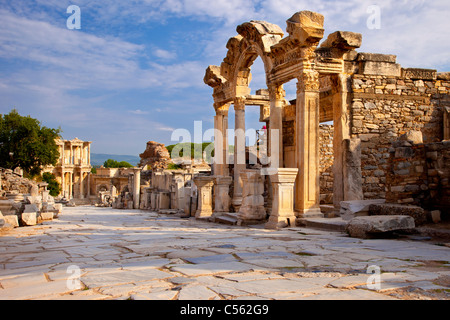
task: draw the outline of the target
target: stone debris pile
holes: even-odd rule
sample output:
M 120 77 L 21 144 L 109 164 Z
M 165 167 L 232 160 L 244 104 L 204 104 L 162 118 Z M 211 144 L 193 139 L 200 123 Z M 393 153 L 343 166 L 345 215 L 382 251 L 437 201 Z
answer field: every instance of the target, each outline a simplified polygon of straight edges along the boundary
M 7 230 L 15 227 L 24 226 L 32 226 L 47 220 L 51 220 L 57 217 L 62 211 L 63 203 L 57 203 L 46 188 L 48 183 L 43 182 L 39 183 L 23 177 L 20 170 L 0 169 L 0 230 Z

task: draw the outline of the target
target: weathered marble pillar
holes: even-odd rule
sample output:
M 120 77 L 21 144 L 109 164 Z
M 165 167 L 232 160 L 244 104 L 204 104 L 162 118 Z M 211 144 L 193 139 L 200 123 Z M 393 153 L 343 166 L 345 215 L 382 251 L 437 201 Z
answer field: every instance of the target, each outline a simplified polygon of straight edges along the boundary
M 266 212 L 264 206 L 264 199 L 263 195 L 264 191 L 264 186 L 263 177 L 259 169 L 248 169 L 244 170 L 240 173 L 243 183 L 243 195 L 242 204 L 239 209 L 238 218 L 238 225 L 258 223 L 263 222 L 266 218 Z
M 135 209 L 139 209 L 140 199 L 140 174 L 141 176 L 140 168 L 134 168 L 133 185 L 133 205 Z
M 268 229 L 276 229 L 280 227 L 291 226 L 295 226 L 296 217 L 294 211 L 294 185 L 298 171 L 298 168 L 269 168 L 269 175 L 272 187 L 273 195 L 272 207 L 269 219 L 265 226 Z
M 65 173 L 63 168 L 61 168 L 61 193 L 62 197 L 65 197 Z
M 194 182 L 197 187 L 198 191 L 198 205 L 197 210 L 195 216 L 197 218 L 204 218 L 211 217 L 213 208 L 212 207 L 213 204 L 212 199 L 212 190 L 214 183 L 214 176 L 198 176 L 194 178 Z
M 87 173 L 87 197 L 90 198 L 91 192 L 91 187 L 90 183 L 91 177 L 91 173 L 89 173 L 91 172 Z
M 235 120 L 235 127 L 234 162 L 234 190 L 233 194 L 232 205 L 237 212 L 242 203 L 242 192 L 243 182 L 240 173 L 246 169 L 245 139 L 245 97 L 238 97 L 234 100 Z
M 69 195 L 68 199 L 72 199 L 73 197 L 73 173 L 69 173 Z
M 281 167 L 283 163 L 282 121 L 285 92 L 282 85 L 277 86 L 273 85 L 269 86 L 270 108 L 269 127 L 268 134 L 269 138 L 269 142 L 268 149 L 270 157 L 271 162 L 270 166 L 273 168 Z M 278 137 L 277 141 L 272 141 L 271 136 Z M 279 131 L 277 134 L 271 134 L 273 130 Z M 271 153 L 275 150 L 275 154 Z
M 219 216 L 226 212 L 230 212 L 230 198 L 229 194 L 230 190 L 230 186 L 232 182 L 232 176 L 215 176 L 215 185 L 214 212 L 213 216 Z
M 295 187 L 295 210 L 301 217 L 324 217 L 320 211 L 319 162 L 319 73 L 312 70 L 304 70 L 298 78 L 297 89 L 296 114 L 296 136 L 297 140 L 295 150 L 298 172 Z
M 333 122 L 334 126 L 333 145 L 334 162 L 333 163 L 333 202 L 335 214 L 339 214 L 341 201 L 354 200 L 360 200 L 363 198 L 361 178 L 360 161 L 360 153 L 358 141 L 350 141 L 349 108 L 349 96 L 348 96 L 350 76 L 342 74 L 333 76 L 332 80 L 334 93 L 333 102 Z M 360 166 L 355 168 L 355 164 Z
M 214 126 L 215 130 L 214 143 L 214 175 L 221 176 L 229 176 L 228 167 L 228 137 L 227 133 L 228 127 L 228 113 L 229 105 L 225 104 L 226 105 L 215 105 L 216 115 L 214 118 Z
M 83 171 L 80 170 L 80 179 L 79 183 L 80 187 L 79 186 L 80 191 L 79 198 L 82 199 L 84 198 L 84 175 Z

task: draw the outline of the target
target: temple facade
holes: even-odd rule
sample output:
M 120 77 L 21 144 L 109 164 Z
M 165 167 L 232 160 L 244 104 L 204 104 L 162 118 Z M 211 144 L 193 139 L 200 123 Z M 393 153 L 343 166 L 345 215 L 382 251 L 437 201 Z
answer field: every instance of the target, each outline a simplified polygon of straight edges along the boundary
M 90 141 L 83 141 L 77 138 L 70 140 L 57 139 L 56 143 L 58 146 L 60 156 L 56 165 L 44 168 L 44 172 L 52 172 L 61 186 L 61 191 L 60 196 L 69 199 L 89 199 L 90 193 L 90 174 L 91 170 L 90 157 Z

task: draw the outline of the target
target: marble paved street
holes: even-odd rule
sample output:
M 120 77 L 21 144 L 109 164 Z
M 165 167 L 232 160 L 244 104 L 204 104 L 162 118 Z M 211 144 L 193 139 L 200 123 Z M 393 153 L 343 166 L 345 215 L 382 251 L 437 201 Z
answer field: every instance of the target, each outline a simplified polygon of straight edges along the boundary
M 145 211 L 80 206 L 64 208 L 63 214 L 57 219 L 37 226 L 17 228 L 0 235 L 0 299 L 161 299 L 165 300 L 250 299 L 450 299 L 450 248 L 444 244 L 404 239 L 389 239 L 363 240 L 349 237 L 342 233 L 303 228 L 290 228 L 277 231 L 255 227 L 251 228 L 216 224 Z

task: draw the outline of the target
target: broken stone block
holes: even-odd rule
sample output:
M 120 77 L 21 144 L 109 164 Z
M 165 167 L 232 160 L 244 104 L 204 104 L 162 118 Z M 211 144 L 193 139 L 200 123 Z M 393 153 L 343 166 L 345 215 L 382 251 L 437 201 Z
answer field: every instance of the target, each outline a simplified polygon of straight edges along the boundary
M 40 219 L 45 220 L 43 221 L 48 220 L 53 220 L 53 212 L 41 212 L 40 215 Z
M 31 203 L 33 204 L 25 204 L 25 208 L 23 212 L 25 213 L 29 213 L 33 212 L 35 213 L 40 211 L 40 209 L 37 204 Z
M 348 221 L 358 216 L 369 216 L 369 211 L 370 205 L 375 204 L 380 204 L 385 203 L 385 199 L 371 199 L 367 200 L 340 201 L 341 209 L 340 211 L 342 219 Z
M 412 130 L 404 134 L 399 137 L 399 141 L 408 141 L 412 143 L 413 144 L 418 144 L 423 143 L 423 136 L 421 131 Z
M 4 226 L 6 223 L 6 222 L 3 215 L 1 211 L 0 212 L 0 228 Z
M 369 216 L 376 215 L 404 215 L 412 217 L 414 221 L 417 226 L 424 224 L 427 220 L 426 215 L 426 211 L 422 208 L 418 206 L 411 205 L 407 205 L 388 203 L 382 204 L 371 204 L 369 208 Z
M 371 238 L 378 235 L 379 236 L 384 233 L 395 231 L 404 230 L 409 230 L 415 228 L 414 220 L 412 217 L 403 215 L 391 215 L 387 216 L 371 216 L 357 217 L 351 220 L 348 224 L 346 229 L 348 233 L 351 237 L 362 238 Z
M 431 220 L 435 223 L 437 223 L 441 221 L 441 214 L 440 210 L 434 210 L 430 212 L 431 216 Z
M 0 199 L 0 210 L 4 215 L 8 214 L 13 211 L 12 210 L 14 202 L 8 199 L 4 198 L 5 199 Z
M 18 215 L 5 215 L 3 217 L 6 223 L 12 226 L 13 227 L 19 227 Z
M 32 226 L 37 224 L 37 212 L 23 212 L 21 216 L 21 224 L 25 226 Z

